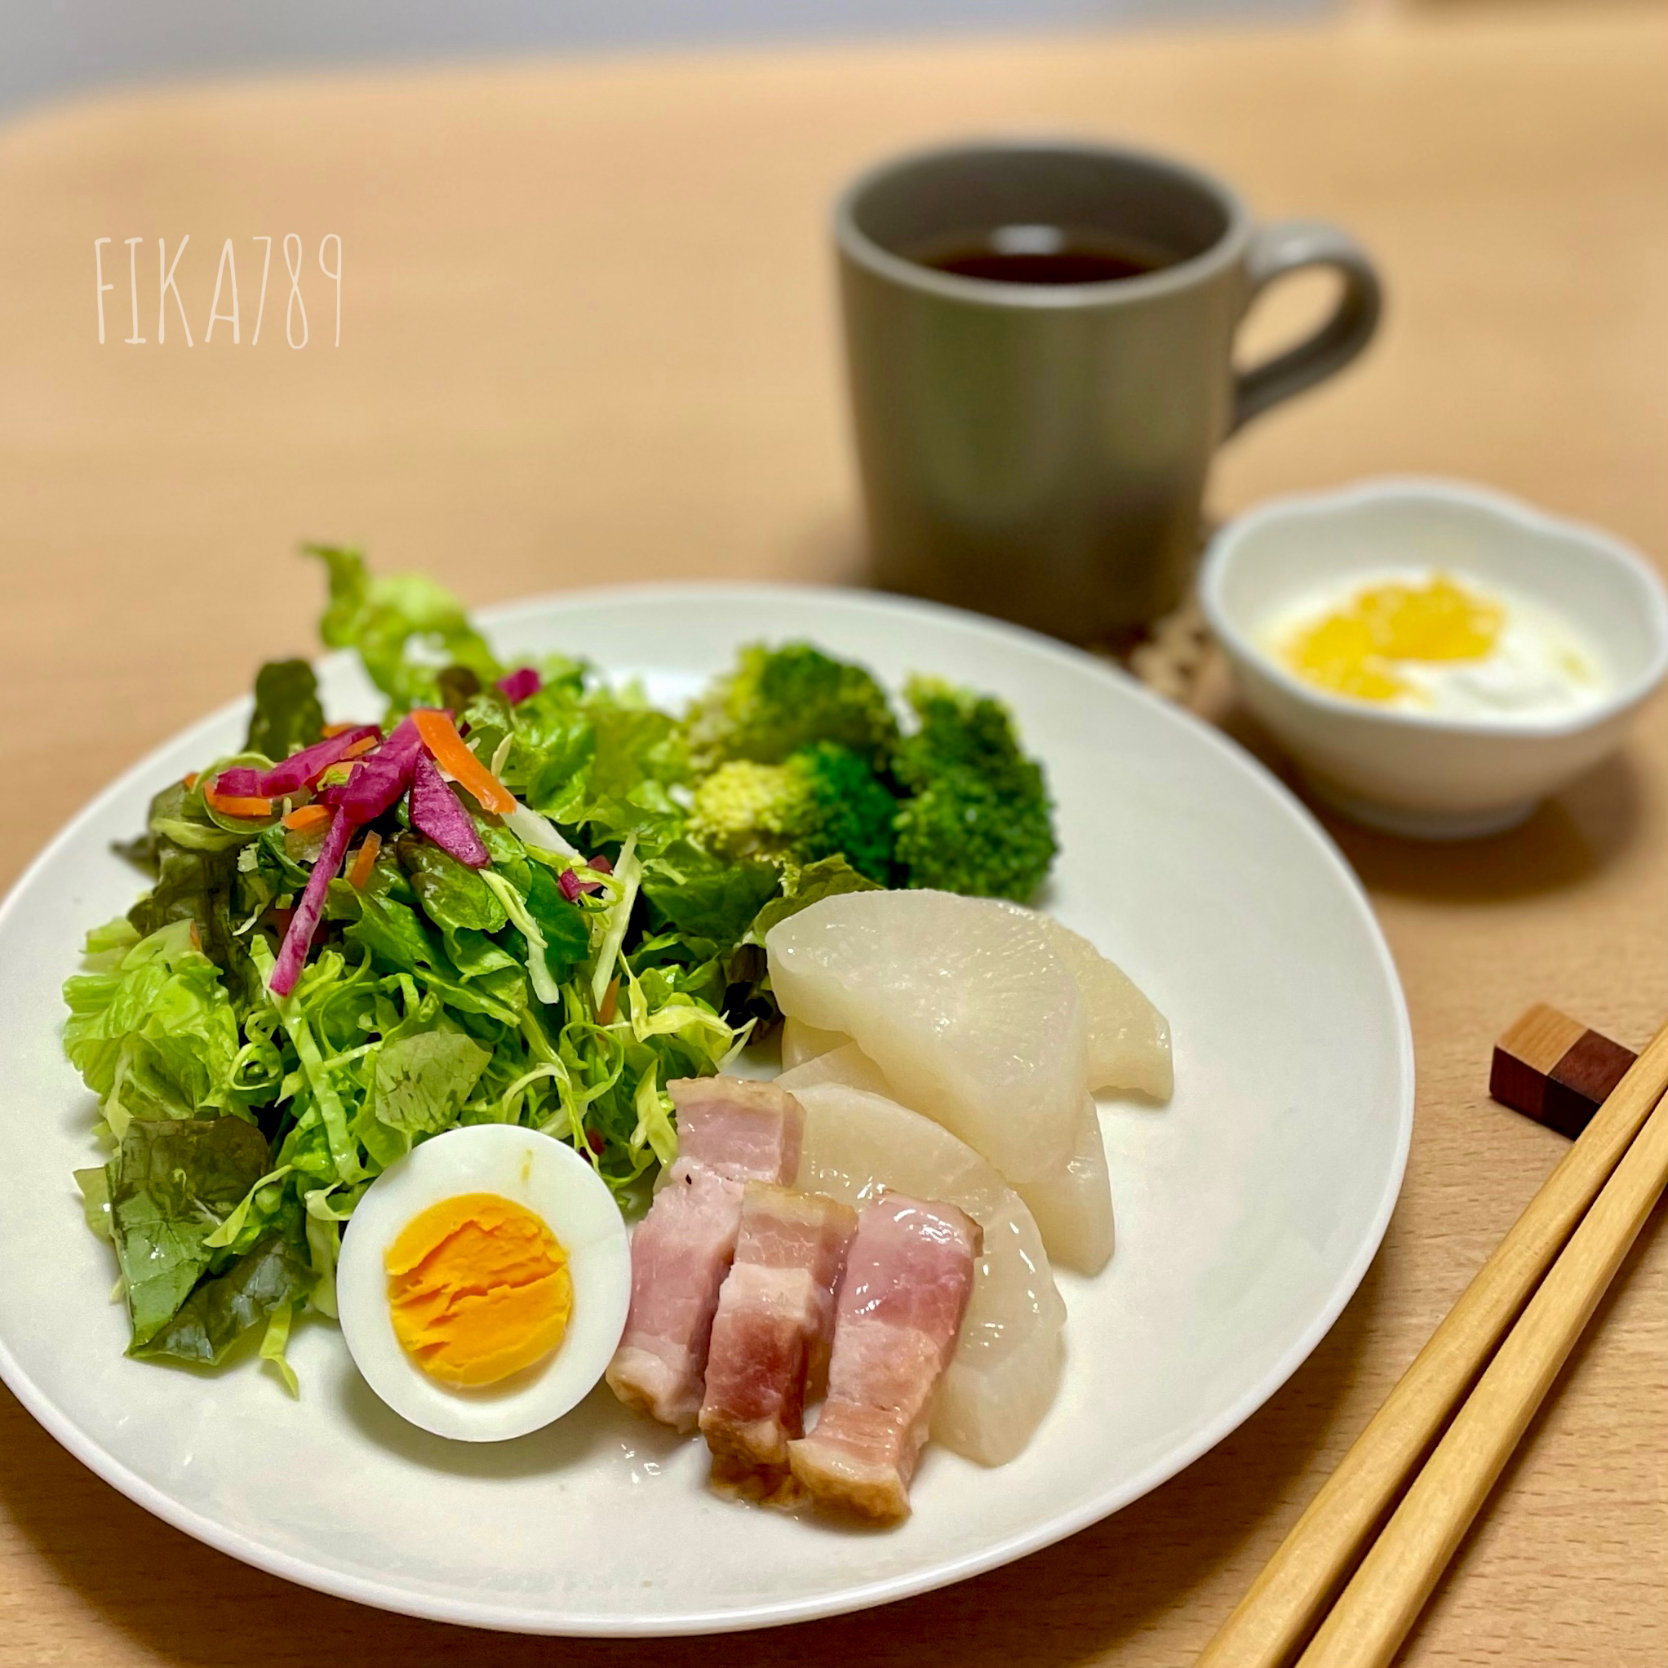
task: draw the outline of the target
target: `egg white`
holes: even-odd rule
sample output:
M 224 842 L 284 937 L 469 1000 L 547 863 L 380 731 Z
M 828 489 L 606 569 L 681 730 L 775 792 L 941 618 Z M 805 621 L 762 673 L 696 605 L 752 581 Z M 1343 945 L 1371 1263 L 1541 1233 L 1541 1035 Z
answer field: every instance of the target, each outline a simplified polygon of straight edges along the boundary
M 623 1332 L 630 1300 L 631 1269 L 628 1231 L 608 1187 L 573 1149 L 543 1134 L 509 1125 L 476 1125 L 453 1130 L 424 1142 L 377 1177 L 358 1203 L 345 1229 L 337 1273 L 338 1310 L 344 1338 L 358 1370 L 380 1399 L 409 1422 L 439 1436 L 466 1441 L 499 1441 L 540 1429 L 569 1411 L 599 1382 Z M 385 1253 L 414 1217 L 445 1198 L 481 1192 L 497 1194 L 530 1210 L 546 1224 L 566 1252 L 573 1291 L 572 1313 L 563 1340 L 547 1357 L 496 1385 L 466 1390 L 451 1389 L 426 1374 L 397 1339 L 388 1298 Z

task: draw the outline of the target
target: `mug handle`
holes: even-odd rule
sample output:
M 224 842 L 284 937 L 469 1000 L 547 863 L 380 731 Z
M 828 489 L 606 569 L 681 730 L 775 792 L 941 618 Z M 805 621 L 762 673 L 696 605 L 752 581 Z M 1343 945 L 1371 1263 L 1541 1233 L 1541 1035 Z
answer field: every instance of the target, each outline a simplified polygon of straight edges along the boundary
M 1236 375 L 1233 407 L 1227 432 L 1231 434 L 1265 410 L 1342 369 L 1362 351 L 1375 333 L 1382 308 L 1382 291 L 1378 276 L 1366 253 L 1346 232 L 1323 223 L 1291 220 L 1256 230 L 1248 252 L 1246 309 L 1269 284 L 1294 271 L 1325 266 L 1339 272 L 1344 287 L 1332 314 L 1311 336 L 1264 363 Z

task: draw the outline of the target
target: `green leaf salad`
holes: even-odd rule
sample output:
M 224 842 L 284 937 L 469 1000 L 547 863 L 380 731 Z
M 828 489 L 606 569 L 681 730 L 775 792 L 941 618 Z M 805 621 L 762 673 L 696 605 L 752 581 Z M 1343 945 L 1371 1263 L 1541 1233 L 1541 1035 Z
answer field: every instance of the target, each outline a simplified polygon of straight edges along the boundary
M 632 1216 L 678 1148 L 668 1081 L 719 1072 L 755 1031 L 777 1019 L 762 944 L 770 925 L 826 895 L 859 887 L 925 885 L 1024 899 L 1045 879 L 1055 848 L 1047 789 L 998 702 L 938 685 L 911 685 L 904 718 L 869 673 L 806 644 L 749 647 L 686 716 L 661 711 L 568 658 L 506 668 L 452 596 L 424 576 L 372 576 L 356 551 L 309 546 L 329 576 L 323 641 L 354 650 L 388 706 L 373 722 L 327 724 L 310 665 L 290 659 L 260 669 L 245 749 L 159 791 L 140 837 L 119 849 L 148 873 L 152 886 L 125 916 L 88 934 L 84 970 L 66 983 L 65 1052 L 99 1100 L 106 1163 L 76 1173 L 89 1225 L 112 1243 L 138 1358 L 212 1365 L 248 1332 L 294 1391 L 284 1349 L 297 1314 L 332 1316 L 340 1229 L 374 1178 L 419 1142 L 461 1125 L 501 1121 L 541 1131 L 582 1153 Z

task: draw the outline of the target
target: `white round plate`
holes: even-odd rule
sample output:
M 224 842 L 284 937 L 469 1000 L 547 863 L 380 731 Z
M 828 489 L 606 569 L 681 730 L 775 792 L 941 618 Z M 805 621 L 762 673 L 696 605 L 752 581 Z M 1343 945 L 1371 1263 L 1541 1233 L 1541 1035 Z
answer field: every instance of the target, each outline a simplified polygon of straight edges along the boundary
M 0 1374 L 33 1414 L 86 1465 L 150 1511 L 217 1548 L 277 1574 L 374 1606 L 487 1627 L 564 1634 L 679 1634 L 781 1623 L 853 1610 L 946 1584 L 1041 1548 L 1126 1505 L 1192 1462 L 1256 1410 L 1310 1353 L 1361 1281 L 1398 1193 L 1411 1131 L 1413 1072 L 1409 1025 L 1393 964 L 1356 881 L 1315 823 L 1269 775 L 1220 737 L 1090 658 L 1030 634 L 949 610 L 844 591 L 718 586 L 584 592 L 498 610 L 484 618 L 505 654 L 575 651 L 663 700 L 682 700 L 748 641 L 805 638 L 866 663 L 894 686 L 914 669 L 994 691 L 1012 704 L 1025 742 L 1047 763 L 1063 850 L 1044 905 L 1122 964 L 1172 1020 L 1178 1091 L 1169 1107 L 1102 1104 L 1119 1233 L 1115 1259 L 1099 1278 L 1058 1276 L 1068 1307 L 1068 1364 L 1059 1398 L 1025 1452 L 998 1474 L 929 1448 L 913 1491 L 914 1516 L 895 1532 L 859 1532 L 721 1501 L 704 1487 L 703 1449 L 626 1414 L 602 1388 L 555 1427 L 502 1445 L 451 1444 L 402 1423 L 363 1386 L 334 1327 L 300 1326 L 290 1354 L 303 1386 L 296 1402 L 255 1362 L 199 1375 L 126 1360 L 123 1309 L 107 1302 L 114 1261 L 83 1224 L 70 1170 L 100 1159 L 89 1132 L 95 1106 L 60 1053 L 60 982 L 75 969 L 83 931 L 128 908 L 141 886 L 109 844 L 140 829 L 151 792 L 241 741 L 247 705 L 229 706 L 156 752 L 95 800 L 38 860 L 0 910 L 0 1269 Z M 323 664 L 332 717 L 376 715 L 356 667 L 339 655 Z

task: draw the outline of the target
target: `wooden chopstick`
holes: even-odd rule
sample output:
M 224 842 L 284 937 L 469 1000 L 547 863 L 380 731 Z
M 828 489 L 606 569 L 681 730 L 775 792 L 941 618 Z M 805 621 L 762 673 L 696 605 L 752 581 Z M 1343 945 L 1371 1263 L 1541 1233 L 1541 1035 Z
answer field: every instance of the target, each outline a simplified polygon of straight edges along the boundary
M 1648 1119 L 1367 1555 L 1303 1656 L 1298 1668 L 1384 1668 L 1395 1654 L 1668 1183 L 1668 1099 L 1662 1099 Z
M 1668 1086 L 1668 1030 L 1667 1023 L 1644 1049 L 1436 1331 L 1197 1661 L 1197 1668 L 1284 1668 L 1308 1637 L 1414 1471 L 1631 1145 Z

